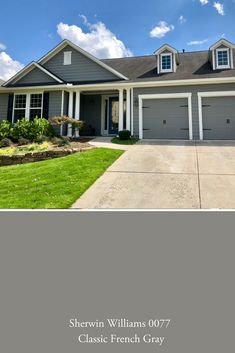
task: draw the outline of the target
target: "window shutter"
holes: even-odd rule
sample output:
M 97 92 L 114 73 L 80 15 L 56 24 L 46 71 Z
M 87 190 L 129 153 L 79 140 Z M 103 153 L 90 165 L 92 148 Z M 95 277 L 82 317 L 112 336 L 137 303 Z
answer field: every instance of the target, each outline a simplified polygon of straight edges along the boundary
M 9 94 L 8 99 L 8 107 L 7 120 L 11 122 L 12 122 L 13 108 L 14 94 Z
M 43 97 L 43 113 L 42 117 L 46 119 L 50 118 L 49 117 L 49 92 L 44 92 Z

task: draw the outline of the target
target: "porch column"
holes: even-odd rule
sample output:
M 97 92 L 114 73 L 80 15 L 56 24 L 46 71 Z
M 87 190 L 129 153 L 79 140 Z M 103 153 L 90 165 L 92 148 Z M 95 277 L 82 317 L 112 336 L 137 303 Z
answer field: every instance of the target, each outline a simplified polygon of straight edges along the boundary
M 73 91 L 70 91 L 69 94 L 69 101 L 68 116 L 72 118 L 73 118 Z M 72 126 L 70 123 L 68 126 L 68 131 L 67 135 L 68 137 L 72 137 Z
M 130 95 L 131 91 L 130 88 L 127 88 L 126 91 L 126 129 L 130 131 L 131 131 L 131 113 L 130 109 L 131 105 L 130 102 L 131 104 L 131 99 Z
M 76 91 L 76 96 L 75 111 L 75 118 L 76 120 L 80 120 L 80 91 Z M 76 128 L 75 131 L 75 137 L 79 137 L 79 128 Z
M 123 129 L 123 109 L 124 111 L 123 106 L 123 89 L 119 89 L 119 131 L 122 131 Z

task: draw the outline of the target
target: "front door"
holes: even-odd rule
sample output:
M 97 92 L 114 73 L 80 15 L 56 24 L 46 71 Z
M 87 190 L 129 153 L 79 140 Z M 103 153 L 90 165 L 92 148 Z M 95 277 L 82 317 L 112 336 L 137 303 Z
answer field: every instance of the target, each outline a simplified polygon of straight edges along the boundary
M 108 133 L 111 135 L 119 134 L 118 133 L 119 115 L 119 98 L 117 97 L 110 97 L 109 100 L 109 129 Z

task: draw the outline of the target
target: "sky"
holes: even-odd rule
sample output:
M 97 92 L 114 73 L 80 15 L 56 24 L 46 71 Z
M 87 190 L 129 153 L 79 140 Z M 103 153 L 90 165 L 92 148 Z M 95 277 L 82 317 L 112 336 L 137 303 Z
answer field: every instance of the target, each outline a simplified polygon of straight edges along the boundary
M 7 80 L 31 61 L 36 61 L 53 48 L 63 39 L 69 39 L 98 58 L 109 58 L 131 56 L 151 55 L 163 44 L 168 43 L 180 51 L 184 50 L 189 51 L 207 50 L 213 44 L 222 37 L 235 43 L 235 0 L 145 0 L 120 0 L 116 2 L 108 0 L 42 0 L 35 2 L 31 0 L 0 0 L 0 78 Z

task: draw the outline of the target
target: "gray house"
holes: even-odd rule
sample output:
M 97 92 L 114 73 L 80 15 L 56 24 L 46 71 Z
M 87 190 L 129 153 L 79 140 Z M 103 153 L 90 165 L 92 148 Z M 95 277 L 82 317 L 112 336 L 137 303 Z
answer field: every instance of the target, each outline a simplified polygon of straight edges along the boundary
M 55 116 L 67 115 L 86 122 L 86 128 L 83 134 L 108 136 L 117 134 L 119 130 L 128 129 L 134 135 L 142 139 L 188 139 L 192 140 L 235 139 L 235 46 L 225 39 L 221 39 L 206 51 L 185 53 L 180 53 L 169 45 L 165 45 L 149 56 L 115 59 L 99 60 L 66 39 L 55 48 L 39 60 L 31 63 L 0 87 L 0 120 L 7 119 L 14 122 L 23 117 L 31 120 L 36 116 L 48 118 Z M 71 136 L 71 128 L 60 133 Z

